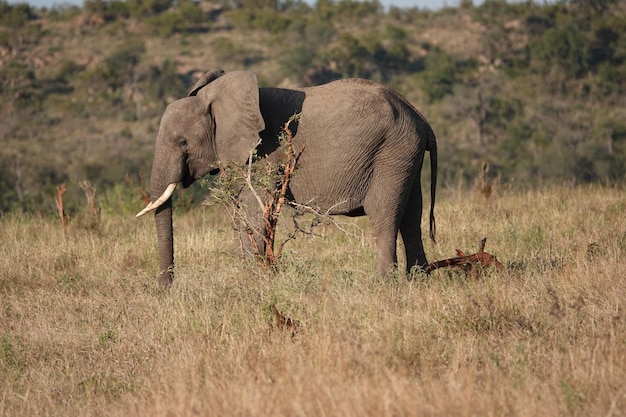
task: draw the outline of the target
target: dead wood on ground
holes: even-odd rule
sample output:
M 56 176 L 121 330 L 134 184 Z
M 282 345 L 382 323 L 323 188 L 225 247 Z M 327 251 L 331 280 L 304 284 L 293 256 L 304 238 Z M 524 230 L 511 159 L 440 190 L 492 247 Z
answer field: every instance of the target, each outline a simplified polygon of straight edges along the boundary
M 504 271 L 504 265 L 493 255 L 484 251 L 486 241 L 486 237 L 479 242 L 479 249 L 477 253 L 470 255 L 466 255 L 460 249 L 456 249 L 457 257 L 447 259 L 433 262 L 427 265 L 425 269 L 425 273 L 429 273 L 436 269 L 448 267 L 459 267 L 467 273 L 471 274 L 474 278 L 479 278 L 481 270 L 486 267 L 493 266 L 500 271 Z

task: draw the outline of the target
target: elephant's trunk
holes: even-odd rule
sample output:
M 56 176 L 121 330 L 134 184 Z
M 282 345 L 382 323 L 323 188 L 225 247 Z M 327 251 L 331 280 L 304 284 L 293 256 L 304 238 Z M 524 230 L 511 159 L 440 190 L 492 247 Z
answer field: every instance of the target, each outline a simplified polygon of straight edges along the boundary
M 173 235 L 172 208 L 172 196 L 177 185 L 181 178 L 180 171 L 174 169 L 174 173 L 168 170 L 163 171 L 163 167 L 179 167 L 180 163 L 173 163 L 168 159 L 168 155 L 159 144 L 157 139 L 157 147 L 153 164 L 150 181 L 151 185 L 151 201 L 145 209 L 140 212 L 137 216 L 143 215 L 149 211 L 155 210 L 155 223 L 156 227 L 159 258 L 159 281 L 161 288 L 166 289 L 171 285 L 174 277 L 174 258 Z
M 155 218 L 158 244 L 159 262 L 159 281 L 161 288 L 168 288 L 172 283 L 174 276 L 174 258 L 173 235 L 172 208 L 172 201 L 170 197 L 166 202 L 156 209 Z
M 160 270 L 159 279 L 162 288 L 167 288 L 173 280 L 173 268 L 174 264 L 173 251 L 173 234 L 172 211 L 172 201 L 171 197 L 178 183 L 170 183 L 163 193 L 159 194 L 160 186 L 152 186 L 152 201 L 140 212 L 135 216 L 139 217 L 150 211 L 155 210 L 155 219 L 157 234 L 159 257 L 159 266 Z
M 159 163 L 155 162 L 151 176 L 151 197 L 152 203 L 147 208 L 155 210 L 155 221 L 157 236 L 159 260 L 159 281 L 161 288 L 166 289 L 171 285 L 174 277 L 174 258 L 173 235 L 172 206 L 172 195 L 176 187 L 177 183 L 173 182 L 168 185 L 168 181 L 158 169 Z

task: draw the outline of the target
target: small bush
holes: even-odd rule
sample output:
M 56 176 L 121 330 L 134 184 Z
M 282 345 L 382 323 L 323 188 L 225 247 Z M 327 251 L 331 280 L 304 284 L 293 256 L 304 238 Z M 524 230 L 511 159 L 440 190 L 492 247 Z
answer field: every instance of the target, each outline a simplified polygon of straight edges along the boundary
M 425 61 L 425 68 L 424 72 L 420 74 L 421 80 L 421 89 L 431 103 L 441 99 L 447 95 L 452 93 L 453 87 L 455 80 L 455 66 L 452 58 L 442 51 L 435 49 L 428 54 Z
M 13 28 L 21 28 L 37 18 L 35 11 L 32 7 L 25 2 L 16 4 L 9 4 L 4 0 L 0 0 L 0 25 L 3 26 Z

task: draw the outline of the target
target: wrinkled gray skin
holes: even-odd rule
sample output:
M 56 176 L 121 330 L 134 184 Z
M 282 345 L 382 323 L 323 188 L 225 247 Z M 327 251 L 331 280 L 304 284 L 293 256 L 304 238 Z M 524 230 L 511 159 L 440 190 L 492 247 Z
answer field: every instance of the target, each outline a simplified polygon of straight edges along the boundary
M 216 174 L 219 162 L 244 164 L 261 137 L 263 142 L 257 148 L 258 156 L 271 158 L 278 146 L 277 135 L 290 116 L 301 112 L 301 121 L 292 123 L 294 149 L 305 147 L 290 185 L 290 197 L 298 202 L 314 206 L 331 213 L 352 216 L 369 215 L 376 244 L 376 266 L 379 274 L 386 275 L 397 265 L 396 240 L 399 231 L 404 242 L 407 270 L 416 265 L 422 267 L 427 264 L 421 233 L 422 199 L 420 176 L 425 150 L 431 153 L 431 191 L 430 234 L 434 241 L 434 210 L 437 162 L 436 141 L 433 131 L 422 115 L 403 97 L 390 89 L 370 81 L 359 79 L 340 80 L 321 86 L 297 89 L 259 88 L 254 73 L 241 71 L 225 73 L 221 70 L 213 70 L 200 79 L 187 97 L 170 104 L 163 114 L 157 138 L 151 177 L 151 198 L 153 202 L 159 198 L 169 184 L 182 182 L 185 187 L 209 173 Z M 165 288 L 172 283 L 174 259 L 171 197 L 155 211 L 159 251 L 160 283 Z M 262 213 L 245 189 L 240 198 L 261 226 Z M 262 236 L 256 236 L 258 248 L 265 248 Z

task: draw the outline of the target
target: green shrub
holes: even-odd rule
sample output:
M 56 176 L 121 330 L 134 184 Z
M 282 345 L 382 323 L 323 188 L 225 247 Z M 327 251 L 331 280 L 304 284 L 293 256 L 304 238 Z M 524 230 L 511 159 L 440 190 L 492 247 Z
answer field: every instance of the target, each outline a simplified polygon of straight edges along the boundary
M 37 16 L 33 8 L 25 2 L 19 3 L 12 5 L 3 0 L 0 0 L 0 26 L 15 28 L 23 27 L 33 20 L 37 19 Z
M 95 72 L 95 74 L 103 83 L 112 88 L 116 89 L 124 85 L 132 71 L 139 63 L 143 54 L 146 50 L 145 43 L 141 40 L 131 40 L 123 44 L 105 59 Z
M 258 51 L 248 48 L 243 44 L 238 43 L 227 37 L 217 37 L 211 42 L 211 46 L 221 65 L 224 65 L 224 62 L 230 62 L 246 66 L 248 65 L 263 57 Z
M 170 59 L 165 59 L 160 65 L 151 67 L 147 74 L 145 82 L 146 88 L 150 96 L 162 100 L 168 97 L 178 97 L 187 92 L 189 85 L 180 74 L 177 73 L 177 63 Z
M 254 29 L 276 34 L 285 32 L 290 27 L 290 19 L 284 16 L 278 11 L 270 9 L 256 10 L 243 8 L 230 11 L 228 15 L 229 20 L 234 27 L 240 29 Z
M 169 37 L 176 33 L 184 31 L 187 27 L 187 23 L 181 14 L 177 12 L 168 12 L 152 16 L 146 19 L 146 23 L 151 29 L 153 33 L 163 38 Z
M 530 45 L 530 53 L 536 67 L 538 67 L 540 72 L 546 73 L 555 67 L 564 72 L 567 77 L 580 77 L 586 73 L 590 66 L 591 50 L 591 46 L 588 40 L 575 24 L 571 24 L 561 27 L 548 29 L 541 38 L 534 40 Z
M 382 4 L 376 0 L 367 1 L 345 0 L 340 0 L 334 4 L 337 10 L 337 14 L 341 17 L 348 17 L 356 20 L 365 18 L 365 17 L 378 14 L 382 11 Z
M 131 14 L 131 4 L 125 1 L 119 0 L 85 0 L 83 7 L 88 14 L 95 14 L 100 16 L 107 22 L 112 22 L 121 18 L 128 18 Z
M 136 4 L 136 9 L 139 14 L 137 15 L 139 16 L 147 14 L 160 14 L 168 10 L 175 4 L 175 0 L 136 0 L 129 2 Z
M 441 99 L 447 95 L 452 93 L 453 87 L 455 80 L 455 66 L 452 58 L 441 50 L 435 49 L 428 54 L 425 60 L 425 69 L 421 76 L 421 89 L 429 101 L 433 102 Z

